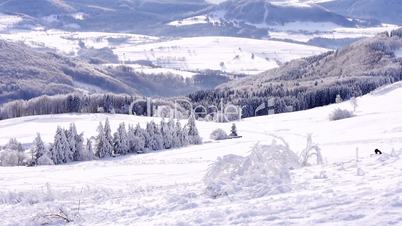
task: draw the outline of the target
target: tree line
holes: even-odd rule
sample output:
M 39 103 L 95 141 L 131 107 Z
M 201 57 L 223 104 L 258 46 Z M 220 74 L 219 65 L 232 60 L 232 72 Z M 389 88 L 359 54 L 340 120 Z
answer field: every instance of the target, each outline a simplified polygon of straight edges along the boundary
M 0 152 L 0 166 L 27 165 L 31 166 L 38 165 L 55 165 L 78 161 L 87 161 L 130 154 L 140 154 L 155 151 L 184 147 L 190 145 L 196 145 L 202 143 L 195 121 L 195 117 L 190 117 L 188 121 L 183 127 L 179 121 L 171 119 L 167 121 L 163 120 L 158 124 L 153 121 L 147 123 L 145 128 L 142 128 L 139 123 L 135 126 L 129 124 L 127 128 L 124 122 L 120 124 L 116 132 L 112 133 L 108 118 L 104 123 L 100 122 L 98 127 L 96 136 L 85 141 L 83 133 L 78 133 L 75 125 L 73 122 L 68 129 L 58 127 L 54 136 L 53 143 L 46 145 L 38 133 L 29 152 L 25 152 L 21 144 L 15 139 L 11 139 L 7 145 Z
M 167 107 L 175 109 L 178 114 L 188 116 L 188 110 L 185 105 L 182 106 L 175 103 L 173 99 L 165 98 L 166 99 L 154 98 L 148 103 L 146 98 L 141 96 L 134 96 L 119 94 L 91 94 L 74 93 L 70 94 L 64 94 L 52 96 L 45 95 L 28 100 L 18 100 L 7 103 L 0 106 L 0 120 L 27 116 L 71 113 L 105 113 L 130 114 L 143 116 L 154 115 L 158 108 Z

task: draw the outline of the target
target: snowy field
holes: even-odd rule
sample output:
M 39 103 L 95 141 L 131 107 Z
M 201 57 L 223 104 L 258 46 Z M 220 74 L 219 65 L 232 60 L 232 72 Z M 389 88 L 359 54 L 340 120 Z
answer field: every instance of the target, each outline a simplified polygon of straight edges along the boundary
M 61 211 L 74 221 L 69 225 L 258 225 L 402 225 L 402 123 L 400 119 L 402 111 L 402 82 L 378 90 L 357 100 L 358 105 L 355 117 L 338 121 L 329 121 L 328 116 L 335 108 L 352 109 L 352 104 L 347 102 L 300 112 L 247 119 L 237 122 L 238 132 L 244 138 L 216 142 L 208 139 L 210 133 L 217 127 L 229 131 L 231 124 L 219 124 L 211 122 L 198 122 L 197 126 L 206 143 L 202 145 L 142 155 L 133 155 L 112 159 L 55 166 L 27 167 L 0 167 L 0 225 L 36 225 L 41 223 L 62 224 L 62 220 L 54 216 Z M 290 171 L 290 190 L 283 193 L 253 197 L 242 191 L 215 199 L 206 195 L 203 178 L 208 168 L 217 158 L 229 154 L 246 156 L 256 143 L 270 144 L 272 140 L 271 134 L 282 137 L 288 141 L 292 150 L 299 154 L 306 145 L 306 137 L 311 132 L 313 136 L 313 142 L 321 147 L 325 165 L 300 168 Z M 60 115 L 29 117 L 0 121 L 0 144 L 6 143 L 9 138 L 15 137 L 25 144 L 33 141 L 36 132 L 40 132 L 45 141 L 50 142 L 58 124 L 67 128 L 69 123 L 75 122 L 79 132 L 84 131 L 87 138 L 94 135 L 99 122 L 109 118 L 114 131 L 120 122 L 142 124 L 155 119 L 122 115 L 93 114 L 89 115 Z M 375 147 L 382 150 L 386 155 L 373 156 Z M 356 164 L 356 152 L 359 148 L 359 162 Z
M 50 48 L 66 55 L 77 56 L 82 48 L 95 49 L 109 48 L 116 54 L 121 64 L 131 66 L 131 61 L 150 61 L 159 68 L 139 68 L 134 64 L 133 69 L 141 73 L 148 74 L 152 73 L 161 74 L 174 74 L 189 77 L 195 72 L 202 70 L 220 70 L 231 73 L 256 74 L 276 67 L 291 60 L 314 55 L 327 51 L 327 49 L 306 45 L 296 44 L 285 42 L 242 38 L 230 37 L 200 37 L 169 40 L 157 37 L 124 33 L 80 32 L 70 32 L 58 30 L 50 30 L 44 31 L 39 30 L 35 31 L 16 31 L 0 33 L 0 39 L 16 42 L 22 42 L 33 47 Z
M 117 48 L 113 51 L 121 58 L 130 61 L 144 60 L 144 58 L 161 67 L 183 70 L 194 71 L 205 70 L 209 69 L 214 70 L 219 70 L 231 73 L 255 74 L 277 67 L 282 64 L 291 60 L 318 54 L 328 51 L 327 49 L 304 45 L 278 41 L 250 39 L 246 38 L 224 37 L 203 37 L 185 38 L 174 40 L 133 46 L 126 48 Z
M 100 49 L 105 48 L 112 48 L 119 46 L 122 48 L 129 46 L 152 42 L 159 40 L 157 37 L 133 34 L 123 33 L 90 32 L 71 32 L 59 30 L 34 30 L 30 31 L 26 30 L 10 30 L 6 32 L 0 33 L 0 39 L 16 42 L 22 42 L 30 46 L 42 48 L 44 47 L 54 49 L 61 53 L 75 56 L 84 44 L 86 48 Z
M 269 34 L 271 38 L 283 40 L 291 40 L 301 42 L 307 42 L 315 38 L 339 39 L 352 38 L 361 38 L 372 37 L 382 32 L 389 32 L 398 28 L 398 25 L 384 24 L 382 26 L 374 27 L 350 28 L 344 27 L 331 23 L 302 22 L 294 22 L 290 23 L 286 23 L 283 25 L 274 26 Z

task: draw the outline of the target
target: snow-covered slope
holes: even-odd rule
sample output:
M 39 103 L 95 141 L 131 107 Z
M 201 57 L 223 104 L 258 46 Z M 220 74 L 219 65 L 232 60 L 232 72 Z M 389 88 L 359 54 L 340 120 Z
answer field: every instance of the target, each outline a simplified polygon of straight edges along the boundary
M 329 121 L 328 116 L 335 108 L 352 109 L 350 102 L 300 112 L 247 119 L 237 123 L 238 131 L 244 138 L 203 144 L 182 149 L 141 155 L 134 155 L 108 160 L 77 163 L 67 165 L 29 168 L 25 167 L 0 168 L 0 225 L 26 224 L 31 225 L 47 222 L 55 222 L 53 216 L 63 210 L 75 224 L 172 225 L 236 225 L 400 225 L 402 221 L 400 214 L 402 206 L 402 162 L 400 150 L 402 146 L 402 123 L 400 119 L 402 95 L 402 83 L 397 83 L 357 99 L 358 106 L 355 117 L 338 121 Z M 305 145 L 307 133 L 312 133 L 314 142 L 320 146 L 326 162 L 323 166 L 302 168 L 291 171 L 292 184 L 289 192 L 257 198 L 240 198 L 236 195 L 212 199 L 207 196 L 202 179 L 209 166 L 217 157 L 229 154 L 246 155 L 255 142 L 270 143 L 272 138 L 269 134 L 285 137 L 294 151 L 300 152 Z M 59 115 L 32 117 L 0 121 L 0 143 L 4 144 L 10 137 L 16 137 L 25 142 L 32 142 L 36 132 L 41 132 L 46 141 L 50 142 L 57 125 L 65 126 L 74 121 L 80 131 L 84 131 L 87 137 L 94 134 L 99 121 L 109 118 L 114 130 L 121 121 L 128 123 L 144 122 L 153 119 L 130 116 L 100 115 Z M 201 135 L 207 140 L 210 132 L 218 127 L 228 130 L 232 124 L 218 124 L 210 122 L 197 122 Z M 388 154 L 380 157 L 372 156 L 376 147 Z M 359 161 L 356 166 L 356 148 L 359 148 Z

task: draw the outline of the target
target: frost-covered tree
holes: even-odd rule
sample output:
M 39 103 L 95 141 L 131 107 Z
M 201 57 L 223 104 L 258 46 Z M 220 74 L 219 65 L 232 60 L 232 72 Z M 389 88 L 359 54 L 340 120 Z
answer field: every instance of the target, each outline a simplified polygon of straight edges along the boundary
M 160 124 L 160 128 L 163 142 L 163 145 L 164 149 L 169 149 L 173 147 L 173 143 L 174 127 L 174 123 L 171 119 L 169 122 L 166 123 L 163 119 Z
M 95 157 L 93 150 L 93 147 L 91 139 L 87 139 L 86 146 L 84 150 L 83 156 L 82 157 L 84 161 L 86 161 L 93 160 Z
M 179 130 L 180 142 L 182 147 L 185 146 L 189 145 L 190 144 L 189 139 L 188 133 L 189 134 L 187 126 L 184 126 L 182 129 L 181 126 Z
M 22 147 L 22 144 L 18 142 L 15 138 L 12 138 L 4 148 L 3 152 L 0 148 L 0 166 L 18 166 L 23 165 L 26 159 L 25 156 L 24 151 Z
M 70 149 L 72 153 L 72 160 L 75 161 L 83 161 L 84 159 L 83 155 L 84 155 L 84 137 L 83 133 L 79 134 L 78 135 L 76 127 L 74 123 L 73 122 L 70 126 L 67 137 L 70 145 Z
M 117 132 L 115 132 L 114 137 L 113 143 L 114 145 L 114 152 L 115 154 L 124 155 L 128 153 L 129 152 L 128 137 L 125 125 L 124 123 L 121 123 L 118 128 Z
M 190 116 L 190 117 L 186 126 L 188 137 L 189 144 L 201 144 L 202 142 L 202 140 L 199 134 L 198 130 L 196 126 L 195 117 L 194 115 Z
M 174 125 L 173 134 L 172 143 L 173 147 L 177 148 L 180 147 L 185 146 L 185 145 L 182 141 L 182 136 L 183 130 L 180 122 L 178 120 Z
M 162 150 L 163 148 L 163 140 L 161 132 L 157 125 L 154 121 L 150 121 L 152 122 L 147 123 L 147 128 L 146 130 L 148 134 L 148 140 L 147 144 L 149 149 L 152 150 Z
M 24 152 L 24 150 L 21 143 L 15 138 L 11 138 L 7 144 L 5 145 L 5 149 L 15 150 L 16 151 L 20 152 Z
M 33 143 L 32 151 L 32 155 L 33 159 L 32 160 L 34 165 L 50 165 L 54 164 L 53 160 L 51 158 L 50 154 L 43 141 L 39 133 L 38 133 Z
M 105 138 L 110 145 L 111 146 L 113 147 L 113 138 L 110 125 L 109 119 L 107 117 L 105 124 L 104 130 Z
M 137 125 L 135 128 L 131 126 L 129 128 L 128 137 L 129 145 L 129 149 L 131 153 L 144 153 L 145 151 L 145 140 L 147 135 L 145 130 L 141 128 L 139 124 L 137 124 Z
M 96 145 L 95 156 L 99 158 L 109 157 L 112 155 L 113 149 L 113 148 L 109 140 L 107 140 L 103 125 L 100 123 L 97 130 L 98 134 L 96 138 Z
M 65 130 L 60 127 L 58 127 L 54 138 L 54 142 L 51 151 L 52 155 L 51 158 L 55 164 L 60 164 L 69 162 L 68 161 L 68 154 L 70 151 L 69 143 L 68 143 Z

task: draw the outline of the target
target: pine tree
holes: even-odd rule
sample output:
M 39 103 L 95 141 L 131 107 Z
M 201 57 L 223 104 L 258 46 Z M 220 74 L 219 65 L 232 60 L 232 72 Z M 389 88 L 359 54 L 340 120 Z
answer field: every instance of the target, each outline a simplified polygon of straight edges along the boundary
M 109 119 L 107 118 L 105 122 L 104 133 L 106 144 L 106 156 L 110 156 L 109 157 L 113 155 L 113 138 L 110 125 Z
M 70 129 L 68 130 L 64 130 L 66 136 L 69 149 L 68 150 L 67 149 L 65 153 L 67 161 L 68 162 L 74 161 L 74 154 L 76 150 L 75 137 L 76 133 L 77 133 L 74 125 L 74 129 L 72 124 L 70 124 L 70 125 Z
M 50 154 L 47 149 L 44 143 L 41 138 L 40 134 L 38 133 L 33 143 L 33 147 L 32 151 L 33 155 L 33 164 L 38 165 L 49 165 L 54 164 L 50 157 Z
M 147 131 L 142 128 L 141 128 L 140 124 L 137 124 L 137 125 L 133 132 L 134 132 L 133 136 L 137 139 L 131 143 L 135 143 L 136 145 L 135 152 L 138 153 L 144 153 L 146 148 L 145 149 L 145 145 L 146 137 L 148 137 Z
M 160 129 L 158 127 L 154 121 L 152 121 L 147 124 L 148 141 L 147 144 L 149 149 L 152 150 L 162 150 L 163 148 L 163 141 Z
M 60 127 L 58 127 L 54 138 L 54 141 L 52 149 L 52 155 L 51 157 L 54 163 L 57 164 L 67 163 L 66 153 L 70 151 L 69 145 L 67 140 L 65 131 Z
M 99 158 L 109 157 L 112 155 L 113 149 L 113 148 L 110 142 L 107 140 L 103 125 L 100 123 L 97 130 L 98 132 L 98 134 L 96 138 L 96 149 L 95 156 Z
M 84 143 L 83 133 L 79 134 L 78 135 L 76 127 L 74 123 L 72 123 L 71 125 L 70 123 L 70 128 L 68 132 L 68 138 L 67 136 L 70 145 L 70 149 L 72 154 L 72 161 L 80 161 L 84 160 L 83 156 L 84 148 L 83 149 Z
M 169 149 L 173 147 L 173 145 L 174 121 L 173 124 L 170 120 L 167 124 L 163 119 L 160 124 L 160 128 L 163 142 L 163 145 L 164 149 Z M 173 127 L 171 126 L 173 125 Z
M 184 144 L 182 142 L 182 133 L 183 131 L 181 125 L 179 121 L 178 120 L 174 126 L 173 144 L 173 147 L 178 148 L 184 146 Z
M 93 148 L 91 139 L 87 139 L 87 141 L 85 151 L 83 157 L 82 155 L 83 160 L 90 161 L 88 160 L 93 160 L 95 158 L 93 150 Z
M 198 130 L 196 126 L 195 117 L 194 115 L 191 115 L 186 126 L 188 137 L 189 144 L 201 144 L 202 142 L 202 140 L 200 136 L 199 135 Z
M 114 150 L 115 154 L 124 155 L 128 153 L 129 149 L 128 141 L 128 137 L 125 125 L 124 123 L 121 123 L 117 131 L 114 135 Z
M 237 124 L 233 123 L 231 128 L 231 132 L 230 136 L 235 137 L 239 136 L 238 135 L 236 125 Z

